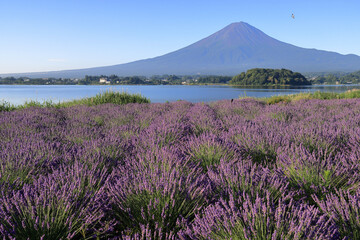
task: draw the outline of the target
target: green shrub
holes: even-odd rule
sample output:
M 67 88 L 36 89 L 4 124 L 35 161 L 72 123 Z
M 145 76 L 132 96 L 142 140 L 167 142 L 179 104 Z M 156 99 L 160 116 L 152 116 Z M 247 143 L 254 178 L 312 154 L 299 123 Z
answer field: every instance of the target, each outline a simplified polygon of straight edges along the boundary
M 0 104 L 0 112 L 3 111 L 11 111 L 15 109 L 15 106 L 6 101 L 1 101 Z
M 116 104 L 139 103 L 150 103 L 150 100 L 146 98 L 139 94 L 132 94 L 125 92 L 106 91 L 98 94 L 96 96 L 92 97 L 69 101 L 56 103 L 51 100 L 47 100 L 43 102 L 33 100 L 27 101 L 22 105 L 16 106 L 12 105 L 6 101 L 0 102 L 0 111 L 10 111 L 18 109 L 23 109 L 31 107 L 49 108 L 50 107 L 58 108 L 63 107 L 69 107 L 77 105 L 85 105 L 92 106 L 109 103 Z
M 269 104 L 275 104 L 280 102 L 284 102 L 286 103 L 291 101 L 289 96 L 274 96 L 269 98 L 265 101 Z
M 208 167 L 211 167 L 216 166 L 220 164 L 221 159 L 229 160 L 233 159 L 235 154 L 230 150 L 224 147 L 219 144 L 213 144 L 205 143 L 198 146 L 192 148 L 192 149 L 191 153 L 190 151 L 191 161 L 196 162 L 200 162 L 200 165 L 206 172 Z
M 287 103 L 290 102 L 300 100 L 321 99 L 319 100 L 334 99 L 343 99 L 356 98 L 360 98 L 360 89 L 353 89 L 345 92 L 340 93 L 328 92 L 323 92 L 317 91 L 313 93 L 303 93 L 286 95 L 278 96 L 274 96 L 267 98 L 261 98 L 261 101 L 262 100 L 269 104 L 275 104 L 281 102 Z
M 97 94 L 96 96 L 72 101 L 59 104 L 61 107 L 65 107 L 77 105 L 86 105 L 91 106 L 109 103 L 122 105 L 120 104 L 135 103 L 150 103 L 150 100 L 144 97 L 139 94 L 132 94 L 125 92 L 124 92 L 105 91 L 105 92 Z

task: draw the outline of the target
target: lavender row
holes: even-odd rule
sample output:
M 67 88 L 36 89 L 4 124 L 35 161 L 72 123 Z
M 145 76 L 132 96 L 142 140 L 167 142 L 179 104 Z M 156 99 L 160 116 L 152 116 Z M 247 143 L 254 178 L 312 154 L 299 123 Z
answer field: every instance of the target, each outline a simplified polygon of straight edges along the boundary
M 269 105 L 256 100 L 244 99 L 232 101 L 220 101 L 209 104 L 182 102 L 159 104 L 142 104 L 83 106 L 64 108 L 32 108 L 9 112 L 0 112 L 0 236 L 4 239 L 358 239 L 360 235 L 360 160 L 360 99 L 338 100 L 311 100 Z

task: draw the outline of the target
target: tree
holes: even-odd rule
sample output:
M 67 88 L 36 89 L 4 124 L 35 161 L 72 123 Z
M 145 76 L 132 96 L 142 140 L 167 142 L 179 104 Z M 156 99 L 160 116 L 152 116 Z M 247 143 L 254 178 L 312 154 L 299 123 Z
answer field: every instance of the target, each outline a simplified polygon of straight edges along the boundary
M 230 80 L 229 84 L 238 85 L 255 85 L 259 86 L 266 85 L 310 85 L 311 83 L 304 76 L 297 72 L 293 72 L 289 70 L 285 69 L 269 69 L 256 68 L 248 70 L 245 74 L 245 71 L 235 76 Z

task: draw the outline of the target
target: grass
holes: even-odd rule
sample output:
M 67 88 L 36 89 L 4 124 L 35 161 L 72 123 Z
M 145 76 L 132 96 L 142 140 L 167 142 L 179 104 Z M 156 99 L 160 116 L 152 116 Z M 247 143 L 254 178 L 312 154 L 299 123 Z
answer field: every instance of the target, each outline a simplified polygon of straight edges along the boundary
M 139 103 L 150 103 L 150 100 L 146 98 L 139 94 L 132 94 L 125 92 L 106 91 L 101 93 L 100 93 L 93 97 L 84 98 L 76 100 L 61 102 L 57 103 L 50 100 L 47 100 L 43 102 L 35 101 L 33 100 L 27 101 L 22 105 L 17 106 L 5 101 L 0 102 L 0 111 L 11 111 L 19 109 L 23 109 L 31 107 L 38 107 L 42 108 L 55 107 L 53 108 L 69 107 L 77 105 L 84 105 L 91 106 L 108 103 L 116 104 Z
M 328 92 L 322 92 L 318 91 L 313 93 L 303 93 L 286 95 L 278 96 L 274 96 L 267 98 L 260 98 L 260 100 L 264 101 L 269 104 L 274 104 L 279 103 L 281 102 L 286 103 L 294 101 L 303 100 L 318 99 L 322 100 L 329 99 L 345 99 L 356 98 L 360 98 L 360 89 L 354 89 L 344 92 L 340 93 Z

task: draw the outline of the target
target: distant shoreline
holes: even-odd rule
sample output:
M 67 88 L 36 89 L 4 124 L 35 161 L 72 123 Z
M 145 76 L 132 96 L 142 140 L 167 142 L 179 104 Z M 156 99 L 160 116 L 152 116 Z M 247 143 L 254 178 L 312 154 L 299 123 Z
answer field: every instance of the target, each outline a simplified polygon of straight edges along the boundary
M 13 84 L 5 83 L 0 83 L 0 86 L 3 85 L 33 86 L 121 86 L 125 85 L 126 86 L 182 86 L 180 85 L 187 86 L 223 86 L 244 87 L 287 87 L 308 86 L 327 86 L 340 85 L 338 86 L 347 85 L 359 85 L 360 83 L 349 83 L 335 84 L 331 83 L 325 84 L 321 84 L 299 85 L 275 85 L 277 84 L 271 85 L 242 85 L 232 84 L 214 83 L 210 83 L 188 84 L 21 84 L 17 83 Z
M 239 87 L 285 87 L 298 86 L 317 85 L 347 85 L 360 83 L 360 71 L 349 73 L 310 73 L 303 75 L 297 72 L 293 72 L 287 69 L 268 69 L 254 68 L 234 76 L 216 75 L 165 75 L 141 76 L 137 75 L 131 76 L 120 76 L 114 75 L 106 76 L 102 75 L 90 76 L 87 75 L 81 78 L 66 78 L 44 77 L 40 78 L 22 77 L 0 77 L 0 85 L 88 85 L 109 86 L 124 85 L 176 85 L 196 85 L 200 86 L 207 85 L 232 86 Z

